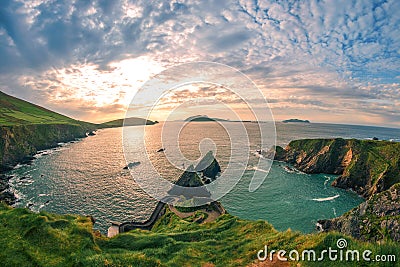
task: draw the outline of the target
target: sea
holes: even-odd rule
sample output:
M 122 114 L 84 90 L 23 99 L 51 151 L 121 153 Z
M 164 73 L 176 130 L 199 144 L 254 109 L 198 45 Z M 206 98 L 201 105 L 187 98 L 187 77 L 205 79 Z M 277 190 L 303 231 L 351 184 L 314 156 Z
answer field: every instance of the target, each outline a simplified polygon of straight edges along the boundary
M 58 147 L 38 152 L 34 161 L 28 165 L 18 165 L 7 174 L 11 176 L 11 190 L 19 197 L 15 207 L 27 207 L 36 212 L 44 211 L 63 214 L 92 215 L 95 219 L 94 228 L 105 234 L 112 221 L 143 221 L 147 219 L 158 201 L 142 190 L 129 170 L 123 168 L 128 165 L 123 154 L 139 155 L 132 168 L 137 168 L 135 175 L 147 175 L 148 166 L 144 161 L 149 161 L 164 179 L 174 181 L 183 172 L 181 168 L 171 166 L 163 152 L 157 152 L 160 148 L 169 149 L 163 146 L 162 134 L 164 123 L 149 126 L 133 126 L 98 130 L 95 135 L 68 143 L 60 143 Z M 231 190 L 219 200 L 229 213 L 242 219 L 255 220 L 266 220 L 278 230 L 290 229 L 306 233 L 316 232 L 316 220 L 337 217 L 360 204 L 364 200 L 354 192 L 330 186 L 337 176 L 324 174 L 305 174 L 282 162 L 274 162 L 264 181 L 256 191 L 249 193 L 249 184 L 255 170 L 254 163 L 258 160 L 256 152 L 260 142 L 257 136 L 257 124 L 249 122 L 245 124 L 250 137 L 248 145 L 250 160 L 240 180 Z M 400 142 L 400 129 L 366 126 L 312 123 L 276 123 L 276 144 L 284 147 L 292 140 L 314 138 L 348 138 L 389 140 L 395 142 Z M 184 157 L 194 161 L 200 157 L 199 143 L 206 138 L 211 139 L 215 144 L 215 153 L 223 171 L 228 167 L 232 148 L 240 149 L 245 144 L 232 142 L 236 137 L 226 133 L 225 128 L 216 122 L 190 122 L 179 133 L 179 147 Z M 129 145 L 123 146 L 123 133 L 138 138 L 131 138 Z M 147 151 L 148 159 L 140 158 L 143 154 L 143 146 Z M 230 122 L 233 128 L 239 122 Z

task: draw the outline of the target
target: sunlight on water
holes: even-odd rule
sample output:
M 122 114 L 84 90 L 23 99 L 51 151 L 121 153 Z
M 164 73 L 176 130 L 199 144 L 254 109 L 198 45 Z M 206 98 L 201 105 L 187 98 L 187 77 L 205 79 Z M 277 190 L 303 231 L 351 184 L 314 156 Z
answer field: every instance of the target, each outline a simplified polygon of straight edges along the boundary
M 69 213 L 95 216 L 96 221 L 95 228 L 105 233 L 111 221 L 145 220 L 157 203 L 139 188 L 128 171 L 123 169 L 126 165 L 122 147 L 122 128 L 100 130 L 97 135 L 64 145 L 56 149 L 43 151 L 31 165 L 20 165 L 9 173 L 14 176 L 12 186 L 19 199 L 17 206 L 30 208 L 35 211 L 43 210 L 59 213 Z M 317 219 L 330 218 L 340 215 L 359 204 L 362 200 L 353 193 L 329 186 L 336 177 L 328 175 L 308 175 L 297 172 L 288 172 L 284 163 L 275 163 L 268 177 L 259 189 L 251 194 L 247 189 L 255 167 L 251 167 L 252 162 L 257 160 L 252 153 L 250 165 L 242 179 L 234 189 L 221 200 L 223 204 L 231 214 L 247 219 L 263 219 L 268 221 L 281 231 L 289 228 L 306 232 L 311 232 Z M 399 130 L 370 127 L 346 126 L 323 124 L 298 125 L 290 124 L 277 124 L 278 144 L 283 145 L 294 139 L 324 137 L 344 137 L 369 138 L 376 136 L 381 139 L 400 138 Z M 241 144 L 232 136 L 233 143 L 229 142 L 229 137 L 217 123 L 200 122 L 191 124 L 181 132 L 180 144 L 183 154 L 192 160 L 200 157 L 199 142 L 204 138 L 210 138 L 216 143 L 217 158 L 223 169 L 228 164 L 231 149 L 241 149 Z M 171 166 L 163 154 L 156 151 L 163 147 L 160 140 L 162 124 L 146 127 L 146 142 L 151 162 L 166 179 L 174 180 L 183 172 L 179 169 Z M 248 123 L 246 127 L 250 136 L 250 148 L 254 153 L 259 144 L 257 124 Z M 140 142 L 144 142 L 140 137 L 125 147 L 131 153 L 136 153 Z M 143 170 L 142 174 L 146 176 L 146 167 L 143 159 L 137 158 L 135 167 Z M 143 130 L 142 126 L 130 127 L 129 132 L 133 137 Z

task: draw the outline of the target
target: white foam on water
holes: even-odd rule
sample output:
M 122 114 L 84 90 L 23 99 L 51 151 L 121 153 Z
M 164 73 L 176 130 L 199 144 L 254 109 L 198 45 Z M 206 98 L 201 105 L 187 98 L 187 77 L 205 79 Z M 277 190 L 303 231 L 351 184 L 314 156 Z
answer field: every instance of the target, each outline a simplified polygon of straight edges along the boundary
M 324 188 L 327 189 L 327 183 L 330 181 L 331 177 L 327 176 L 325 176 L 326 180 L 324 182 Z
M 334 199 L 338 198 L 340 196 L 339 194 L 331 197 L 321 198 L 313 198 L 312 200 L 320 202 L 333 200 Z
M 261 169 L 257 167 L 253 167 L 253 170 L 262 172 L 269 173 L 269 171 L 262 169 Z

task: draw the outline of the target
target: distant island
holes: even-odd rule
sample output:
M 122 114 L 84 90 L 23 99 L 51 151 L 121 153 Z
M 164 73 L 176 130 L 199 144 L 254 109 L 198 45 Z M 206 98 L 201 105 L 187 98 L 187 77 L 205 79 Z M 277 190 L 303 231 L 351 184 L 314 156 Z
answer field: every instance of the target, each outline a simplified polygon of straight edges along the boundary
M 310 121 L 308 120 L 292 119 L 287 119 L 289 120 L 284 120 L 281 122 L 286 123 L 310 123 Z
M 230 121 L 228 120 L 217 118 L 211 118 L 206 115 L 194 115 L 196 116 L 191 116 L 185 119 L 184 121 L 188 121 L 201 122 L 218 121 Z
M 158 123 L 158 121 L 154 121 L 148 120 L 142 118 L 134 117 L 129 117 L 131 118 L 119 119 L 103 123 L 99 125 L 101 129 L 102 128 L 110 128 L 126 126 L 130 126 L 149 125 L 153 125 Z

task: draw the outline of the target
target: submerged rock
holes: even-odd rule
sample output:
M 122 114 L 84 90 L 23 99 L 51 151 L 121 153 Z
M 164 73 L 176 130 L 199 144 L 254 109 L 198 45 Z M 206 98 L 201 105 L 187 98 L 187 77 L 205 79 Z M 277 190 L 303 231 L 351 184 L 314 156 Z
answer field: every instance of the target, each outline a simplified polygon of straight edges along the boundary
M 128 164 L 128 165 L 123 168 L 125 170 L 135 167 L 141 164 L 138 160 L 137 162 L 132 162 Z
M 95 136 L 96 135 L 95 131 L 91 131 L 86 134 L 88 136 Z

